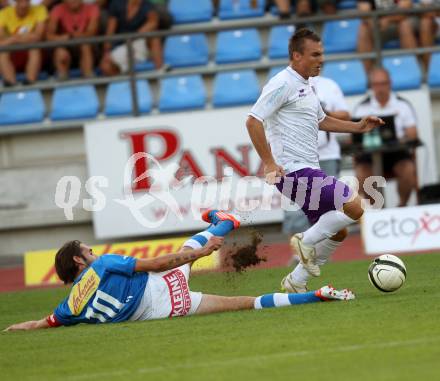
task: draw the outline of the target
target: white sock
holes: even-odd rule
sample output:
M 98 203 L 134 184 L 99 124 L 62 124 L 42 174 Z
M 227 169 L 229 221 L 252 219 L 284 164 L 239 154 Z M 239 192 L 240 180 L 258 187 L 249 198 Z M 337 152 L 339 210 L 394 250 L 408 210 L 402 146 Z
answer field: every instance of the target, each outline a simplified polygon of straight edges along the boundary
M 203 231 L 198 233 L 186 241 L 183 245 L 183 247 L 189 247 L 193 249 L 198 249 L 202 247 L 213 235 L 211 232 L 205 231 Z
M 300 285 L 306 285 L 311 276 L 310 274 L 300 262 L 295 268 L 289 275 L 289 276 L 294 283 Z
M 327 238 L 316 244 L 315 248 L 317 257 L 316 258 L 316 264 L 320 266 L 321 266 L 327 262 L 331 254 L 340 246 L 342 242 L 340 241 L 335 241 Z
M 352 219 L 348 216 L 342 212 L 338 211 L 329 211 L 321 216 L 317 222 L 311 227 L 303 233 L 303 238 L 302 240 L 305 245 L 312 246 L 316 245 L 319 242 L 334 235 L 339 231 L 356 221 Z

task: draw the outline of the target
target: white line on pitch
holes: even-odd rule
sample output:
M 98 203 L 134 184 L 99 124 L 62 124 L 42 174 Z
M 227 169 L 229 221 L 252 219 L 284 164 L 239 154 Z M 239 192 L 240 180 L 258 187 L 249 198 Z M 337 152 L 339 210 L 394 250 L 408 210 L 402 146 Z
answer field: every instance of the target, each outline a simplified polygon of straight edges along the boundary
M 248 361 L 263 361 L 267 359 L 293 357 L 304 356 L 302 357 L 312 356 L 316 356 L 320 354 L 340 352 L 351 352 L 369 349 L 375 349 L 401 347 L 433 343 L 440 341 L 440 337 L 430 337 L 404 341 L 395 341 L 379 343 L 363 344 L 336 347 L 319 350 L 293 351 L 257 355 L 217 360 L 178 364 L 164 366 L 126 370 L 118 370 L 106 372 L 89 373 L 64 377 L 64 379 L 74 381 L 81 380 L 94 379 L 100 377 L 120 376 L 138 373 L 155 373 L 183 369 L 191 369 L 221 366 L 237 363 L 241 364 Z

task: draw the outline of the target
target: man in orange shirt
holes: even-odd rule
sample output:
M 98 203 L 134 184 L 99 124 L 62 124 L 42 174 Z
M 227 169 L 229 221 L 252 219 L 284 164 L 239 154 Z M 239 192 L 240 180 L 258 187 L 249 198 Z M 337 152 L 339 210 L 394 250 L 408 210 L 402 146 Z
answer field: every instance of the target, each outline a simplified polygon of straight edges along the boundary
M 30 0 L 16 0 L 14 5 L 6 7 L 0 11 L 0 46 L 4 46 L 31 43 L 39 42 L 43 39 L 45 31 L 45 25 L 47 18 L 47 11 L 44 5 L 40 5 L 34 6 L 30 4 Z M 5 86 L 14 86 L 16 83 L 16 71 L 21 71 L 25 70 L 27 83 L 32 83 L 36 81 L 41 68 L 42 54 L 40 49 L 31 49 L 27 51 L 4 52 L 0 53 L 0 70 L 3 77 Z
M 50 13 L 47 36 L 48 40 L 57 41 L 66 41 L 70 39 L 95 36 L 98 32 L 100 11 L 98 5 L 94 4 L 84 4 L 82 0 L 64 0 L 64 2 L 55 6 Z M 84 77 L 89 77 L 93 76 L 93 52 L 91 44 L 84 44 L 68 48 L 64 47 L 59 47 L 55 49 L 54 58 L 54 64 L 59 78 L 63 79 L 67 78 L 72 59 L 78 60 L 81 71 Z

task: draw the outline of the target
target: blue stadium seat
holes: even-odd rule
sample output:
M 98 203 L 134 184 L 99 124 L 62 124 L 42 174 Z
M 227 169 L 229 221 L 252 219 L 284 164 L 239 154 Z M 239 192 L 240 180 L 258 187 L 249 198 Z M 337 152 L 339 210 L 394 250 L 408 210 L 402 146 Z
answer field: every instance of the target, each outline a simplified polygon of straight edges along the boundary
M 277 6 L 276 5 L 272 5 L 269 10 L 269 12 L 273 15 L 278 16 L 279 14 L 279 10 Z M 296 8 L 294 4 L 291 4 L 290 11 L 291 14 L 294 13 Z
M 219 9 L 218 14 L 220 19 L 224 20 L 229 19 L 235 19 L 253 17 L 260 17 L 264 15 L 265 7 L 265 0 L 255 0 L 255 5 L 253 8 L 251 0 L 220 0 Z
M 81 85 L 79 86 L 73 86 L 56 88 L 53 94 L 52 103 L 52 110 L 50 116 L 52 120 L 61 120 L 78 119 L 95 118 L 98 112 L 99 102 L 95 87 L 91 85 Z
M 218 73 L 215 78 L 213 88 L 213 106 L 218 107 L 241 105 L 254 103 L 258 98 L 260 90 L 259 83 L 255 70 L 242 70 L 240 71 Z
M 359 27 L 361 22 L 360 19 L 352 19 L 348 20 L 340 20 L 325 22 L 323 28 L 322 37 L 324 49 L 326 53 L 351 52 L 356 52 Z
M 141 72 L 145 71 L 154 70 L 155 68 L 155 66 L 153 62 L 149 60 L 146 61 L 138 62 L 135 64 L 135 72 Z
M 385 69 L 387 69 L 391 76 L 392 85 L 392 89 L 396 91 L 402 90 L 415 89 L 421 87 L 422 74 L 417 59 L 415 55 L 399 55 L 401 56 L 385 57 L 382 62 Z
M 160 111 L 174 111 L 190 109 L 203 108 L 206 101 L 206 93 L 202 77 L 199 75 L 192 75 L 188 76 L 171 77 L 161 80 L 160 87 L 160 92 L 159 107 Z
M 212 0 L 170 0 L 168 5 L 168 9 L 173 17 L 174 23 L 178 24 L 187 23 L 208 21 L 212 20 L 213 10 Z
M 29 90 L 31 91 L 3 93 L 0 99 L 0 124 L 5 125 L 11 124 L 34 123 L 42 122 L 45 114 L 45 107 L 43 98 L 41 92 L 38 90 Z
M 383 45 L 383 49 L 400 49 L 400 41 L 397 39 L 393 39 L 395 40 L 390 40 L 384 43 Z
M 104 109 L 105 115 L 109 116 L 130 115 L 132 112 L 132 105 L 133 107 L 130 85 L 128 81 L 112 83 L 107 87 L 105 101 L 105 107 Z M 152 106 L 152 97 L 149 85 L 146 80 L 138 80 L 136 84 L 138 99 L 138 108 L 141 113 L 150 113 Z
M 340 0 L 342 1 L 338 2 L 337 7 L 338 10 L 343 10 L 356 9 L 357 7 L 357 1 L 355 0 Z
M 164 47 L 164 59 L 166 63 L 173 67 L 178 67 L 195 66 L 206 65 L 208 62 L 208 41 L 205 34 L 199 33 L 201 34 L 195 34 L 171 36 L 166 39 Z
M 260 37 L 258 31 L 255 29 L 240 29 L 242 30 L 227 31 L 219 32 L 217 36 L 216 61 L 217 64 L 248 61 L 259 60 L 262 54 Z
M 46 80 L 50 77 L 49 76 L 48 72 L 44 71 L 41 71 L 38 75 L 38 80 Z M 16 74 L 16 80 L 19 82 L 23 82 L 25 79 L 26 81 L 26 74 L 23 72 L 21 72 Z
M 279 66 L 273 67 L 269 70 L 267 80 L 268 81 L 277 74 L 281 71 L 285 69 L 287 65 L 287 64 L 284 66 Z
M 362 94 L 367 91 L 367 78 L 363 64 L 360 60 L 351 60 L 347 61 L 333 61 L 325 64 L 322 75 L 332 79 L 338 83 L 345 95 Z
M 78 68 L 74 68 L 69 70 L 69 78 L 73 79 L 78 78 L 80 78 L 82 75 L 81 70 Z
M 428 72 L 428 82 L 429 86 L 433 87 L 437 87 L 440 86 L 440 69 L 439 71 L 440 63 L 440 52 L 436 52 L 438 53 L 433 53 L 431 56 Z
M 288 58 L 288 43 L 289 39 L 295 31 L 295 27 L 292 25 L 284 25 L 282 26 L 275 26 L 271 29 L 269 37 L 269 45 L 268 52 L 269 58 L 275 59 L 276 58 Z

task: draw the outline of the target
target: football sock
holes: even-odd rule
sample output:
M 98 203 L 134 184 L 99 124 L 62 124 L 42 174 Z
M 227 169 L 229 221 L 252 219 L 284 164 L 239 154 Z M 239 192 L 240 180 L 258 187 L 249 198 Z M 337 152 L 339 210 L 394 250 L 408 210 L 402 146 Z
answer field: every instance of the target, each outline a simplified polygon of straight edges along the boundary
M 315 248 L 316 252 L 316 261 L 315 261 L 317 265 L 321 266 L 327 262 L 331 254 L 340 246 L 342 242 L 340 241 L 335 241 L 331 239 L 327 238 L 316 244 Z
M 311 276 L 310 274 L 300 262 L 289 275 L 291 279 L 295 284 L 302 285 L 306 285 L 307 282 Z
M 330 238 L 342 229 L 357 221 L 354 220 L 342 212 L 338 211 L 329 211 L 321 216 L 317 222 L 311 227 L 303 233 L 303 238 L 302 240 L 305 245 L 311 246 L 315 245 L 326 238 Z
M 218 236 L 223 237 L 227 235 L 231 231 L 234 229 L 234 225 L 232 221 L 227 220 L 221 221 L 216 224 L 218 225 L 212 225 L 207 229 L 203 231 L 196 234 L 186 241 L 183 246 L 186 247 L 190 247 L 196 249 L 203 247 L 212 236 Z
M 254 304 L 254 309 L 259 309 L 275 307 L 282 307 L 299 304 L 303 304 L 317 302 L 325 300 L 316 295 L 316 291 L 311 292 L 296 294 L 298 293 L 275 293 L 263 295 L 256 298 Z
M 320 266 L 324 265 L 328 260 L 331 254 L 340 246 L 342 242 L 332 240 L 327 238 L 315 245 L 316 255 L 316 264 Z M 306 285 L 311 276 L 310 274 L 300 262 L 289 275 L 289 276 L 294 283 L 300 285 Z

